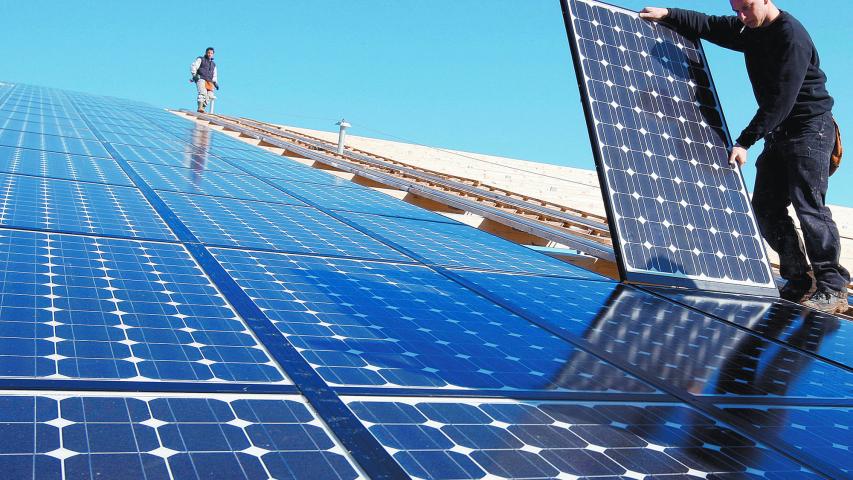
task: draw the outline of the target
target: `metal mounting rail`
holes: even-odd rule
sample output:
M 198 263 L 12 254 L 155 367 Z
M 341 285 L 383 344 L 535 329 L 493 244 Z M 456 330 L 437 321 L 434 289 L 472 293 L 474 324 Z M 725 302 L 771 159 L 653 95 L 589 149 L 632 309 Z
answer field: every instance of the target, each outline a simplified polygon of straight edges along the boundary
M 422 168 L 416 168 L 402 162 L 392 161 L 370 154 L 346 151 L 341 155 L 337 154 L 335 145 L 325 141 L 291 131 L 275 128 L 254 120 L 230 118 L 218 115 L 207 115 L 230 122 L 243 125 L 269 135 L 281 137 L 313 146 L 335 156 L 400 175 L 432 187 L 437 186 L 443 189 L 492 203 L 499 208 L 512 210 L 514 214 L 520 214 L 559 227 L 579 230 L 581 235 L 593 237 L 600 243 L 610 244 L 609 230 L 604 220 L 598 221 L 591 218 L 572 213 L 568 207 L 557 206 L 560 210 L 542 205 L 543 201 L 536 199 L 525 200 L 507 196 L 514 193 L 503 194 L 494 192 L 501 189 L 488 190 L 462 182 L 478 183 L 474 180 L 445 174 Z
M 562 244 L 579 251 L 609 261 L 615 261 L 615 255 L 611 246 L 594 237 L 547 224 L 509 211 L 416 182 L 409 179 L 355 164 L 352 160 L 327 151 L 321 151 L 302 145 L 299 139 L 284 138 L 276 132 L 271 136 L 264 131 L 231 121 L 223 117 L 186 111 L 181 112 L 186 114 L 297 154 L 339 170 L 345 171 L 461 210 L 473 213 L 532 235 Z
M 468 185 L 486 191 L 482 193 L 496 193 L 495 199 L 503 199 L 507 197 L 525 202 L 529 209 L 531 202 L 558 212 L 570 213 L 578 217 L 590 219 L 599 223 L 595 227 L 607 230 L 607 220 L 605 216 L 588 212 L 532 196 L 518 193 L 499 187 L 491 185 L 479 180 L 417 166 L 354 147 L 348 146 L 344 152 L 344 156 L 366 160 L 378 160 L 392 164 L 396 166 L 414 170 L 436 176 L 448 180 Z M 306 143 L 311 143 L 321 148 L 328 150 L 332 147 L 337 148 L 334 143 L 324 139 L 275 125 L 257 121 L 240 116 L 237 121 L 253 126 L 257 126 L 273 133 L 283 132 L 305 139 Z

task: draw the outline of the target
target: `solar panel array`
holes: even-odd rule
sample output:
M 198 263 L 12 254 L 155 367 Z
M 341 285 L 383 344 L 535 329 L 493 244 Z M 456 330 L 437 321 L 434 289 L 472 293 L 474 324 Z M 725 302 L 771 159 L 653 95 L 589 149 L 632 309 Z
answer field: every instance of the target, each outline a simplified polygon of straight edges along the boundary
M 24 85 L 0 84 L 0 471 L 10 478 L 300 478 L 304 479 L 405 478 L 809 478 L 850 476 L 845 458 L 853 382 L 849 357 L 841 353 L 849 331 L 832 327 L 828 316 L 805 344 L 770 326 L 768 317 L 786 304 L 756 297 L 733 321 L 720 311 L 730 305 L 711 295 L 689 308 L 690 299 L 669 291 L 652 293 L 624 285 L 253 146 L 160 109 L 128 101 Z
M 776 288 L 740 170 L 728 165 L 728 150 L 731 143 L 704 53 L 698 40 L 686 38 L 665 25 L 639 19 L 637 13 L 592 0 L 563 0 L 565 17 L 595 157 L 621 270 L 625 280 L 669 286 L 682 286 L 773 295 Z

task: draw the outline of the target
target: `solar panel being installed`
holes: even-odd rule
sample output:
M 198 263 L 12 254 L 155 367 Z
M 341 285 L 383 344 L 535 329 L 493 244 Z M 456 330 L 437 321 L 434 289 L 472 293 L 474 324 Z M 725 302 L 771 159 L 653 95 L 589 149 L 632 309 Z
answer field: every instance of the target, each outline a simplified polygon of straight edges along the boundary
M 740 171 L 728 165 L 728 149 L 731 143 L 699 40 L 687 39 L 666 26 L 639 19 L 635 12 L 592 0 L 563 0 L 564 14 L 598 170 L 622 274 L 626 281 L 775 295 L 775 285 Z
M 28 86 L 0 87 L 0 111 L 10 139 L 18 126 L 50 140 L 0 147 L 0 471 L 11 478 L 296 478 L 300 479 L 495 478 L 805 478 L 850 476 L 842 455 L 847 416 L 820 410 L 828 405 L 849 407 L 852 381 L 847 356 L 834 354 L 846 337 L 825 327 L 807 347 L 746 319 L 746 309 L 731 323 L 581 269 L 290 160 L 144 104 Z M 104 158 L 57 149 L 87 134 Z M 834 425 L 799 419 L 805 410 Z

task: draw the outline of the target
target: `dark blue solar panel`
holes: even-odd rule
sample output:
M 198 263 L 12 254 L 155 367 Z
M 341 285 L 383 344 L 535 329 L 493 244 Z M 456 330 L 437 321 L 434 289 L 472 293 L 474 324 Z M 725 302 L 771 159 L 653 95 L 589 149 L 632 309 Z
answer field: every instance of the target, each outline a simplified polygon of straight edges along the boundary
M 357 184 L 320 170 L 306 166 L 285 157 L 271 157 L 262 162 L 254 160 L 245 160 L 230 158 L 226 159 L 248 173 L 264 178 L 286 180 L 284 181 L 302 182 L 343 187 L 349 187 L 360 188 Z
M 54 152 L 75 154 L 110 158 L 109 154 L 100 142 L 96 141 L 70 137 L 65 137 L 28 132 L 24 132 L 12 130 L 0 130 L 0 145 L 4 146 L 17 147 L 50 151 Z
M 136 146 L 114 144 L 113 147 L 125 161 L 140 162 L 197 169 L 237 173 L 243 173 L 242 171 L 230 165 L 223 160 L 199 152 L 193 149 L 188 144 L 186 149 L 182 151 L 152 149 Z
M 213 245 L 271 249 L 289 252 L 394 260 L 412 260 L 402 254 L 320 211 L 310 207 L 259 202 L 213 197 L 162 192 L 161 196 L 176 214 L 202 242 Z
M 586 109 L 600 175 L 619 256 L 628 279 L 645 280 L 664 285 L 691 285 L 701 281 L 720 289 L 737 290 L 737 285 L 775 290 L 770 267 L 751 210 L 749 198 L 739 170 L 728 165 L 729 139 L 700 43 L 684 37 L 664 25 L 638 19 L 637 13 L 589 0 L 571 0 L 567 22 Z
M 0 146 L 0 172 L 74 180 L 122 185 L 132 185 L 131 181 L 120 167 L 111 159 L 25 149 Z
M 253 162 L 258 162 L 262 163 L 280 161 L 282 156 L 257 148 L 250 149 L 238 149 L 215 146 L 210 148 L 210 153 L 222 158 L 229 159 L 243 160 Z
M 452 223 L 458 223 L 443 216 L 410 204 L 388 195 L 366 187 L 356 188 L 342 188 L 287 180 L 273 179 L 271 181 L 286 191 L 314 204 L 323 209 L 356 212 Z
M 721 293 L 717 294 L 705 292 L 686 292 L 668 289 L 654 289 L 656 293 L 701 311 L 749 329 L 762 336 L 783 342 L 795 348 L 811 352 L 849 367 L 853 369 L 853 323 L 838 317 L 803 308 L 799 305 L 782 300 Z
M 853 436 L 850 431 L 850 427 L 853 423 L 853 407 L 819 407 L 749 406 L 721 405 L 727 412 L 732 413 L 755 426 L 767 434 L 784 440 L 805 453 L 809 453 L 827 462 L 835 464 L 848 476 L 853 476 L 853 456 L 850 452 L 853 447 Z
M 4 275 L 0 298 L 0 375 L 7 377 L 26 377 L 269 382 L 282 382 L 284 377 L 237 316 L 181 245 L 6 230 L 0 230 L 0 271 Z
M 464 224 L 426 221 L 354 213 L 340 212 L 341 216 L 353 222 L 366 231 L 375 234 L 407 249 L 430 264 L 436 265 L 543 274 L 596 279 L 605 279 L 598 275 L 558 260 Z
M 623 287 L 596 275 L 261 149 L 162 109 L 135 102 L 22 85 L 0 86 L 0 136 L 14 145 L 0 145 L 0 439 L 0 476 L 12 478 L 397 478 L 405 476 L 394 460 L 415 478 L 772 479 L 816 478 L 798 460 L 831 478 L 849 477 L 844 455 L 849 411 L 803 405 L 846 405 L 853 387 L 846 362 L 845 331 L 826 316 L 799 316 L 784 303 L 706 294 L 695 302 L 683 291 L 678 298 L 693 310 L 641 290 Z M 105 147 L 85 132 L 113 142 L 100 158 L 74 149 Z M 308 206 L 263 182 L 269 181 L 312 204 Z M 761 441 L 790 455 L 791 461 L 757 444 Z M 718 421 L 730 419 L 745 436 Z
M 649 404 L 499 401 L 486 399 L 382 398 L 349 397 L 346 402 L 411 476 L 418 478 L 451 478 L 460 479 L 505 478 L 543 479 L 564 478 L 654 479 L 699 478 L 821 478 L 801 465 L 715 422 L 698 411 L 682 404 Z
M 40 123 L 56 124 L 62 128 L 68 127 L 70 128 L 83 129 L 87 128 L 85 122 L 78 118 L 55 117 L 47 115 L 42 115 L 31 110 L 19 111 L 9 111 L 0 109 L 0 121 L 20 121 Z
M 225 395 L 206 398 L 160 395 L 44 395 L 0 394 L 0 419 L 5 439 L 14 438 L 14 442 L 4 442 L 0 457 L 4 478 L 73 479 L 115 478 L 130 479 L 249 479 L 266 480 L 271 478 L 348 480 L 362 478 L 343 449 L 299 396 L 280 396 L 265 398 Z
M 219 249 L 214 249 L 214 255 L 276 325 L 329 383 L 356 385 L 456 388 L 648 392 L 654 391 L 643 383 L 527 322 L 427 268 L 416 266 Z
M 75 232 L 159 239 L 174 239 L 172 232 L 136 188 L 14 175 L 0 174 L 0 225 Z
M 174 138 L 173 136 L 167 135 L 161 132 L 146 136 L 139 136 L 109 132 L 100 132 L 102 139 L 107 142 L 115 144 L 121 144 L 139 146 L 147 148 L 182 151 L 187 148 L 187 144 Z
M 796 350 L 774 344 L 763 338 L 703 314 L 636 289 L 606 282 L 591 282 L 568 279 L 460 271 L 457 273 L 486 291 L 532 313 L 575 338 L 584 340 L 598 351 L 610 353 L 661 382 L 686 392 L 704 395 L 846 398 L 853 387 L 853 373 L 819 360 Z
M 54 121 L 47 117 L 41 117 L 40 122 L 33 119 L 24 120 L 6 119 L 0 119 L 0 130 L 8 130 L 21 131 L 46 135 L 81 138 L 92 140 L 96 139 L 95 135 L 87 128 L 79 124 L 75 125 Z
M 195 163 L 193 168 L 187 168 L 136 162 L 130 163 L 134 170 L 139 173 L 148 185 L 157 190 L 166 190 L 243 199 L 292 204 L 298 204 L 302 203 L 286 193 L 253 176 L 245 175 L 238 175 L 215 171 L 207 171 L 205 167 L 206 157 L 201 154 L 194 155 Z

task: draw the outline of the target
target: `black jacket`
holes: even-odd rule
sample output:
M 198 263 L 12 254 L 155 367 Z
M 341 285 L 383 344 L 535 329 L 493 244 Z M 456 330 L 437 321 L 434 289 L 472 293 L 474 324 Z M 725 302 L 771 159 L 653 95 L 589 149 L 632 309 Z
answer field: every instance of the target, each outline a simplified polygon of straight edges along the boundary
M 803 120 L 831 111 L 834 101 L 825 88 L 826 77 L 820 66 L 820 60 L 813 42 L 802 24 L 785 11 L 769 26 L 754 29 L 746 28 L 735 16 L 711 16 L 688 10 L 672 8 L 665 22 L 684 35 L 691 37 L 700 37 L 723 47 L 743 52 L 748 73 L 759 109 L 752 120 L 737 139 L 737 143 L 748 148 L 777 127 L 793 125 Z

